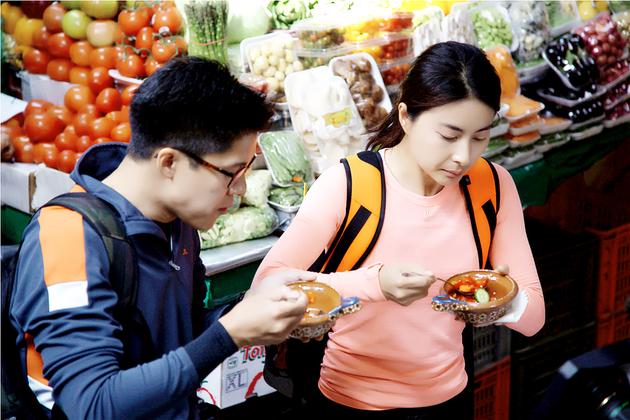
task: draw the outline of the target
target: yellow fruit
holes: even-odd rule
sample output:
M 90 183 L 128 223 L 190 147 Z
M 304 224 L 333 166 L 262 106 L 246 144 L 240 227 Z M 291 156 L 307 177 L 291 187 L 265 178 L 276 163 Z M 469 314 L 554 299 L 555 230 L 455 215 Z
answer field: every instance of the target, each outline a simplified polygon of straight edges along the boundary
M 1 14 L 3 22 L 2 25 L 2 29 L 5 33 L 9 34 L 13 34 L 15 30 L 17 22 L 24 16 L 22 11 L 19 7 L 10 5 L 9 3 L 2 3 L 1 10 L 2 10 Z
M 580 17 L 583 21 L 586 21 L 591 19 L 595 17 L 598 13 L 596 8 L 592 5 L 590 1 L 583 1 L 585 2 L 580 2 L 578 6 L 578 10 Z
M 596 9 L 598 13 L 608 11 L 608 1 L 606 0 L 596 0 L 594 1 L 595 5 L 595 9 Z

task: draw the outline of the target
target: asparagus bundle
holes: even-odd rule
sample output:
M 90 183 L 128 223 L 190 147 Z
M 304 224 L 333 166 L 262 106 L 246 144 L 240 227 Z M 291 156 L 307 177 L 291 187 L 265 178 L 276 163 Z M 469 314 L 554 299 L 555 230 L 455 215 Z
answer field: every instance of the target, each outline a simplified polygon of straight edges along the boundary
M 187 16 L 188 26 L 190 32 L 189 55 L 201 57 L 215 60 L 227 66 L 227 50 L 225 41 L 226 33 L 227 11 L 227 2 L 224 0 L 217 0 L 203 1 L 192 0 L 185 5 L 185 12 Z

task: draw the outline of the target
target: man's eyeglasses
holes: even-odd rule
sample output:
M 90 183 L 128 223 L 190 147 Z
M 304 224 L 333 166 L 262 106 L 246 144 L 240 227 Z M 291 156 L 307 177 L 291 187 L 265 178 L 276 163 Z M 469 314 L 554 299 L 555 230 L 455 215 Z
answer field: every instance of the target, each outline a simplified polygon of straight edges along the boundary
M 245 174 L 245 172 L 251 167 L 257 155 L 256 153 L 247 164 L 236 172 L 232 172 L 214 165 L 206 161 L 197 155 L 192 153 L 178 148 L 174 148 L 185 155 L 200 165 L 209 170 L 213 170 L 218 172 L 224 175 L 230 179 L 230 180 L 227 186 L 228 189 Z

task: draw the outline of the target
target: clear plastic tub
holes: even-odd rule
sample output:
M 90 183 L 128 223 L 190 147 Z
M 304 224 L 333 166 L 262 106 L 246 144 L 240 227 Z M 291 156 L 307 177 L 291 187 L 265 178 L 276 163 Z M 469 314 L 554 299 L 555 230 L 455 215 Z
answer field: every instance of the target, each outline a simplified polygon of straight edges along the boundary
M 331 59 L 335 57 L 347 54 L 350 50 L 345 46 L 344 46 L 323 50 L 315 50 L 299 49 L 295 51 L 298 60 L 304 69 L 309 69 L 321 66 L 327 66 Z
M 394 11 L 382 17 L 382 24 L 381 28 L 383 32 L 391 33 L 410 32 L 413 28 L 414 13 L 410 12 L 398 11 Z
M 389 34 L 378 38 L 358 44 L 346 44 L 347 49 L 349 50 L 348 54 L 364 52 L 370 54 L 379 66 L 409 56 L 413 53 L 412 38 L 410 34 Z
M 450 13 L 442 20 L 442 27 L 443 41 L 448 41 L 450 40 L 469 44 L 473 45 L 477 45 L 477 42 L 474 28 L 468 13 L 468 3 L 458 3 L 452 6 Z
M 413 55 L 397 60 L 393 61 L 380 66 L 379 67 L 384 83 L 387 87 L 399 85 L 405 78 L 408 72 L 415 57 Z
M 593 126 L 579 132 L 572 132 L 570 135 L 572 140 L 577 141 L 583 140 L 591 137 L 601 133 L 604 128 L 604 124 L 600 124 Z
M 493 47 L 497 45 L 505 45 L 513 52 L 517 51 L 519 44 L 518 38 L 511 21 L 509 13 L 504 7 L 495 5 L 482 5 L 471 9 L 468 11 L 475 33 L 477 44 L 480 48 L 485 49 Z
M 542 135 L 546 135 L 556 133 L 563 131 L 567 129 L 571 126 L 572 122 L 570 119 L 561 118 L 553 116 L 542 116 L 542 123 L 539 129 L 539 131 Z
M 295 54 L 295 39 L 287 32 L 276 32 L 264 35 L 257 37 L 247 38 L 241 42 L 241 55 L 243 56 L 249 70 L 255 75 L 264 77 L 268 84 L 269 91 L 279 93 L 284 93 L 283 82 L 287 75 L 295 71 L 301 71 L 304 67 Z
M 311 50 L 324 50 L 337 47 L 345 43 L 345 26 L 341 17 L 330 18 L 329 15 L 323 15 L 299 21 L 293 25 L 291 29 L 297 36 L 300 48 Z
M 526 1 L 508 2 L 508 8 L 509 14 L 514 26 L 519 45 L 515 54 L 519 62 L 526 62 L 538 59 L 549 37 L 550 28 L 547 10 L 543 2 L 528 0 Z
M 384 17 L 374 12 L 362 13 L 354 11 L 341 14 L 338 21 L 344 22 L 343 33 L 346 42 L 355 44 L 365 42 L 380 37 L 382 33 L 384 25 Z
M 415 13 L 414 21 L 419 22 L 414 31 L 413 32 L 413 49 L 416 56 L 420 55 L 425 50 L 431 46 L 442 41 L 443 37 L 442 30 L 442 22 L 444 18 L 444 12 L 439 8 L 434 6 L 430 6 Z
M 499 154 L 509 148 L 509 143 L 503 138 L 494 138 L 490 140 L 490 141 L 486 150 L 481 155 L 486 158 L 490 158 Z

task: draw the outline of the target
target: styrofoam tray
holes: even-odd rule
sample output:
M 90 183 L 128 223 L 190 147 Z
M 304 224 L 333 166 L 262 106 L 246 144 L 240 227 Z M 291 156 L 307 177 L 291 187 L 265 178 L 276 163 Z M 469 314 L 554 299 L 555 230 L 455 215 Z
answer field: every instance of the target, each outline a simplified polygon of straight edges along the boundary
M 589 138 L 602 132 L 603 128 L 604 128 L 604 124 L 599 124 L 581 132 L 575 133 L 571 133 L 570 135 L 572 140 L 577 141 L 583 140 Z
M 605 120 L 603 124 L 607 128 L 611 128 L 624 123 L 630 122 L 630 114 L 627 114 L 614 120 Z
M 607 89 L 601 86 L 598 86 L 598 90 L 590 96 L 581 98 L 576 100 L 572 100 L 544 93 L 542 89 L 538 89 L 537 93 L 540 97 L 549 101 L 556 104 L 566 107 L 571 108 L 583 103 L 597 98 L 601 96 L 607 92 Z
M 565 123 L 548 126 L 544 124 L 544 120 L 543 118 L 543 123 L 539 129 L 539 131 L 542 135 L 551 134 L 563 131 L 567 129 L 571 126 L 572 122 L 570 119 L 567 119 Z
M 539 107 L 524 114 L 514 117 L 505 116 L 505 117 L 510 123 L 518 121 L 523 119 L 534 114 L 536 114 L 543 110 L 545 106 L 542 102 Z
M 550 150 L 554 149 L 563 145 L 570 141 L 571 139 L 572 138 L 568 137 L 564 140 L 563 140 L 551 143 L 539 144 L 535 144 L 534 146 L 536 151 L 540 153 L 544 153 Z
M 509 129 L 509 122 L 506 121 L 506 122 L 491 128 L 490 131 L 490 138 L 493 138 L 501 136 L 507 133 Z
M 539 130 L 542 125 L 542 121 L 538 121 L 536 122 L 531 124 L 523 127 L 518 127 L 518 128 L 510 126 L 509 131 L 512 135 L 517 136 L 528 133 L 534 131 L 539 131 Z
M 592 124 L 592 123 L 604 120 L 605 116 L 605 114 L 601 114 L 603 115 L 598 116 L 586 121 L 578 123 L 575 123 L 570 126 L 570 130 L 574 131 L 582 127 Z
M 376 83 L 383 91 L 383 99 L 377 104 L 384 108 L 387 112 L 391 111 L 392 107 L 391 99 L 387 93 L 386 87 L 383 81 L 379 68 L 374 59 L 371 55 L 365 52 L 360 52 L 362 53 L 358 53 L 332 58 L 328 65 L 330 70 L 334 75 L 333 67 L 335 63 L 342 60 L 353 60 L 361 58 L 367 59 L 371 65 L 371 73 Z
M 507 169 L 510 170 L 529 164 L 539 160 L 543 158 L 543 154 L 539 153 L 534 149 L 533 151 L 534 153 L 527 157 L 515 161 L 509 162 L 511 163 L 504 162 L 503 166 Z
M 525 160 L 536 154 L 536 150 L 532 148 L 532 149 L 527 151 L 523 151 L 514 156 L 511 157 L 503 155 L 503 165 L 507 166 L 509 165 L 520 164 L 520 162 Z
M 519 148 L 527 146 L 535 143 L 541 138 L 540 133 L 537 137 L 529 141 L 524 142 L 522 141 L 507 140 L 510 146 L 510 148 Z
M 488 158 L 493 157 L 501 153 L 510 147 L 506 140 L 505 144 L 502 145 L 490 151 L 486 151 L 482 153 L 483 158 Z

